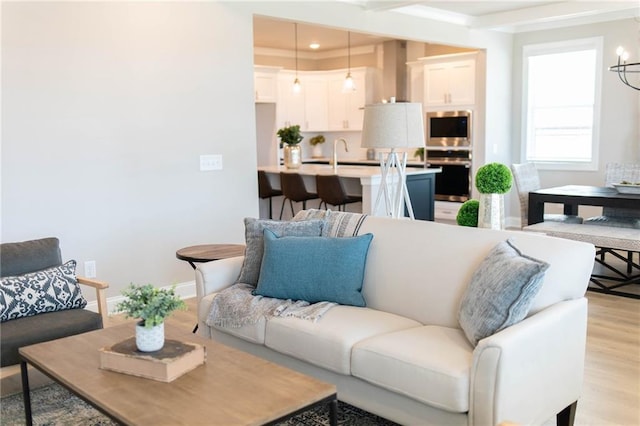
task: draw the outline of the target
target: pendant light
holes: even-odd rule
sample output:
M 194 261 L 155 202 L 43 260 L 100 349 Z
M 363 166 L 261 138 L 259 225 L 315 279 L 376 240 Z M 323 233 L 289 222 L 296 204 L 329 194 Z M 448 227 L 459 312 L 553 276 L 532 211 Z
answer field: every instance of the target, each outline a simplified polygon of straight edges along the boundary
M 344 92 L 351 91 L 355 91 L 355 84 L 350 72 L 351 64 L 350 43 L 350 32 L 348 32 L 348 72 L 344 82 L 343 90 Z
M 293 92 L 296 94 L 300 93 L 301 89 L 301 85 L 298 76 L 298 40 L 297 23 L 294 23 L 295 35 L 295 77 L 293 85 Z

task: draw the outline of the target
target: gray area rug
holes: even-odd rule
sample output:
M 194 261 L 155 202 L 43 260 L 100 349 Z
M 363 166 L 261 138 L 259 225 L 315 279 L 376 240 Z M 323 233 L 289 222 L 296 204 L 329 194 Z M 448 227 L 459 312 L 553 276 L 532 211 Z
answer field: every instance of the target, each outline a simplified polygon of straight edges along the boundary
M 60 385 L 55 383 L 33 390 L 31 395 L 34 425 L 44 426 L 63 425 L 103 426 L 111 426 L 117 424 L 86 403 L 69 392 Z M 394 426 L 394 423 L 342 402 L 339 402 L 338 417 L 338 424 L 345 426 Z M 25 425 L 22 394 L 16 394 L 0 399 L 0 425 L 5 426 Z M 318 407 L 300 414 L 282 423 L 282 426 L 304 425 L 313 426 L 321 426 L 328 425 L 328 407 Z

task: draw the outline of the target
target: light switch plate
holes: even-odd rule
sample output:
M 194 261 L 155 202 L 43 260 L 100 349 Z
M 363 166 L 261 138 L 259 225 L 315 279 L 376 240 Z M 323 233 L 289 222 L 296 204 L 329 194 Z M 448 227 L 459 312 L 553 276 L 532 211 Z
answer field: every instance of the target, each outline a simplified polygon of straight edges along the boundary
M 84 264 L 84 276 L 87 278 L 95 278 L 97 273 L 96 272 L 96 261 L 92 260 L 90 261 L 85 261 Z
M 200 171 L 223 170 L 223 162 L 222 155 L 200 155 Z

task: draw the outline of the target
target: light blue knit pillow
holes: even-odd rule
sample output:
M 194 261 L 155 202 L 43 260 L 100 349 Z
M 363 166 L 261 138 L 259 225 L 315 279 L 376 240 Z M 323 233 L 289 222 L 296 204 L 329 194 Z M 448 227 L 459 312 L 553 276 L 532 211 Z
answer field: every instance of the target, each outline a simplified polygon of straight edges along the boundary
M 458 316 L 459 323 L 469 341 L 475 346 L 480 340 L 514 324 L 525 318 L 542 284 L 544 273 L 550 267 L 548 263 L 522 254 L 513 244 L 511 240 L 507 240 L 496 245 L 475 271 L 465 293 L 462 298 Z
M 346 305 L 365 306 L 365 301 L 361 293 L 368 250 L 373 237 L 370 233 L 354 237 L 278 237 L 268 229 L 264 230 L 264 254 L 258 284 L 254 294 L 281 299 L 302 300 L 312 303 L 326 301 Z
M 279 236 L 321 236 L 324 224 L 324 220 L 289 221 L 263 220 L 252 218 L 245 218 L 245 239 L 246 243 L 245 256 L 238 280 L 238 282 L 256 286 L 258 281 L 263 254 L 263 232 L 265 228 L 269 228 Z

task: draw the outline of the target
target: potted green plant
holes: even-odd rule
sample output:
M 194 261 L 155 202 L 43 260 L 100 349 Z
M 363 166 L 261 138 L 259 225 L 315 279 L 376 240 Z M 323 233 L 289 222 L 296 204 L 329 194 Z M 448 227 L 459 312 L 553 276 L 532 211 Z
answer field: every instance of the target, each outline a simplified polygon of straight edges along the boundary
M 425 148 L 423 147 L 419 148 L 417 148 L 414 153 L 413 157 L 419 157 L 420 161 L 424 161 L 425 152 Z
M 141 320 L 136 324 L 136 345 L 139 351 L 150 352 L 161 350 L 164 344 L 164 320 L 176 309 L 186 309 L 186 305 L 175 292 L 175 287 L 164 289 L 157 288 L 150 284 L 139 286 L 132 284 L 121 293 L 127 298 L 118 304 L 116 309 L 125 313 L 126 318 L 137 318 Z
M 507 166 L 503 164 L 494 162 L 485 165 L 479 168 L 476 174 L 475 181 L 476 187 L 480 193 L 487 194 L 506 194 L 511 188 L 513 179 L 511 172 Z
M 456 218 L 456 223 L 461 226 L 476 227 L 478 226 L 479 201 L 475 199 L 470 199 L 463 203 L 458 211 Z
M 475 181 L 476 188 L 480 194 L 479 201 L 478 226 L 482 228 L 501 229 L 505 229 L 504 216 L 504 194 L 508 192 L 511 188 L 513 180 L 511 172 L 507 166 L 500 163 L 489 163 L 479 168 L 476 174 Z
M 281 144 L 284 144 L 284 163 L 287 168 L 293 168 L 291 169 L 299 168 L 301 164 L 301 149 L 298 144 L 304 139 L 300 132 L 300 125 L 293 125 L 281 128 L 276 132 L 281 141 Z
M 321 146 L 325 141 L 325 137 L 322 135 L 318 135 L 313 137 L 312 137 L 309 142 L 312 147 L 312 157 L 314 158 L 318 158 L 322 157 L 322 151 Z

